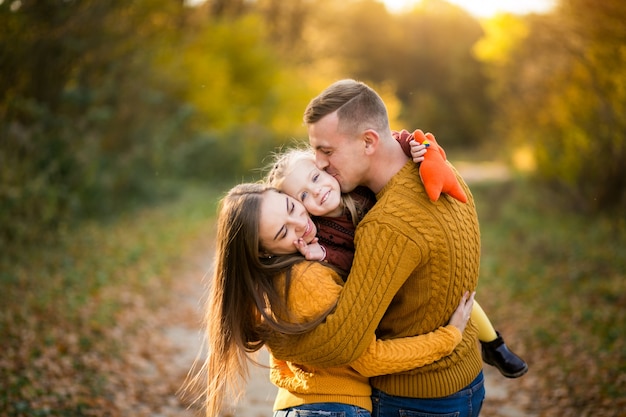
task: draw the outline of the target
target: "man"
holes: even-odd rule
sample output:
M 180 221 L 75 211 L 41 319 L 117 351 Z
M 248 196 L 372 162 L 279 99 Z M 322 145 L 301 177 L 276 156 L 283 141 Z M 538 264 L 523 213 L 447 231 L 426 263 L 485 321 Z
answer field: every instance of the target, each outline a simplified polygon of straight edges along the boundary
M 351 271 L 334 313 L 313 331 L 292 338 L 288 344 L 268 343 L 275 357 L 313 366 L 335 366 L 348 364 L 362 353 L 375 334 L 382 339 L 386 339 L 424 334 L 446 324 L 464 291 L 474 291 L 477 284 L 480 255 L 480 238 L 477 216 L 472 196 L 463 180 L 459 178 L 469 202 L 463 203 L 443 194 L 436 202 L 430 201 L 419 178 L 418 168 L 404 153 L 392 136 L 385 106 L 379 95 L 365 84 L 352 80 L 342 80 L 331 85 L 309 103 L 304 116 L 308 129 L 310 143 L 316 154 L 316 163 L 339 181 L 343 192 L 348 192 L 362 184 L 376 193 L 377 203 L 359 224 L 355 236 L 356 253 Z M 476 326 L 469 324 L 463 335 L 463 340 L 451 355 L 432 364 L 409 372 L 372 378 L 374 415 L 400 415 L 399 410 L 441 415 L 478 416 L 485 395 Z

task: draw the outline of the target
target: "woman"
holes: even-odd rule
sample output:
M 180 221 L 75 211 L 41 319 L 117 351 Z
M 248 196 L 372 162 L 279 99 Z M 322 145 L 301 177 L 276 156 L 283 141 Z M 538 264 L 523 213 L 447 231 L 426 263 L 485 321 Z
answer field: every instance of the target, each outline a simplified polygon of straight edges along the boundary
M 295 245 L 301 239 L 308 243 L 315 239 L 317 230 L 301 202 L 272 188 L 259 184 L 242 184 L 233 188 L 221 201 L 218 222 L 215 271 L 206 315 L 208 349 L 204 370 L 207 374 L 206 416 L 217 416 L 223 396 L 229 387 L 238 387 L 237 383 L 245 380 L 248 354 L 261 348 L 271 335 L 304 333 L 322 322 L 335 305 L 343 282 L 339 271 L 317 261 L 307 261 L 298 252 Z M 295 410 L 308 410 L 311 416 L 318 410 L 328 416 L 330 412 L 341 411 L 347 416 L 370 416 L 371 404 L 368 376 L 405 371 L 431 363 L 451 353 L 460 341 L 472 308 L 474 294 L 465 293 L 448 325 L 426 335 L 383 341 L 373 340 L 365 353 L 347 367 L 317 369 L 271 358 L 270 379 L 279 389 L 274 406 L 276 417 L 287 416 Z

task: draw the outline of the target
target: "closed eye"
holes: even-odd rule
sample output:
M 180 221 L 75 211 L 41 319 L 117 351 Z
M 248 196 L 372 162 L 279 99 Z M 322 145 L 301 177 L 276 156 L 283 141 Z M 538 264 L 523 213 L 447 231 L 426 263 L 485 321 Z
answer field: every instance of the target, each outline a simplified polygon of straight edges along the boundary
M 287 236 L 288 230 L 286 225 L 283 225 L 274 237 L 274 240 L 281 239 L 285 238 Z M 287 196 L 285 200 L 286 202 L 286 210 L 288 214 L 291 214 L 295 209 L 295 205 L 293 201 L 288 197 Z

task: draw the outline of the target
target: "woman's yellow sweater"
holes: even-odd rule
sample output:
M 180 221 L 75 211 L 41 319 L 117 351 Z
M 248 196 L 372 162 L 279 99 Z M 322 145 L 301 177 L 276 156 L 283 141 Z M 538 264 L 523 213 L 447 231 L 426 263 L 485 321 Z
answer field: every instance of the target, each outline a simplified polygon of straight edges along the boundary
M 363 354 L 349 366 L 325 368 L 316 368 L 278 360 L 271 356 L 270 379 L 279 389 L 274 406 L 275 411 L 304 404 L 323 402 L 337 402 L 349 404 L 372 410 L 369 376 L 405 371 L 431 363 L 451 353 L 461 340 L 461 334 L 456 327 L 449 325 L 425 335 L 383 341 L 373 338 Z M 343 282 L 337 273 L 322 264 L 314 262 L 303 262 L 294 266 L 288 296 L 288 307 L 294 322 L 306 322 L 314 319 L 334 305 L 342 289 Z M 278 278 L 276 284 L 279 291 L 285 288 L 284 276 Z
M 314 369 L 345 366 L 355 361 L 369 346 L 375 335 L 384 340 L 430 333 L 447 323 L 465 291 L 474 291 L 477 285 L 480 256 L 480 237 L 477 215 L 472 195 L 460 176 L 458 178 L 468 197 L 468 203 L 462 203 L 444 194 L 435 202 L 430 201 L 419 178 L 418 168 L 411 160 L 377 193 L 377 202 L 357 227 L 355 238 L 356 251 L 353 265 L 334 312 L 321 324 L 311 331 L 301 335 L 275 337 L 268 340 L 268 346 L 276 358 L 296 363 L 306 364 Z M 462 340 L 452 354 L 415 370 L 376 377 L 369 380 L 373 386 L 391 395 L 416 398 L 430 398 L 451 395 L 469 384 L 483 368 L 478 345 L 477 328 L 470 322 L 466 328 Z

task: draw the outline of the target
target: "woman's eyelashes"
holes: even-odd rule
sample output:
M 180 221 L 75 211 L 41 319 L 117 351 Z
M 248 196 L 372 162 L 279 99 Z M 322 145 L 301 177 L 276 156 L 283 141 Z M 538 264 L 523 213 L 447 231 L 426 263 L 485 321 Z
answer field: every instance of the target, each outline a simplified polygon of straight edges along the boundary
M 295 209 L 295 204 L 288 196 L 287 198 L 287 207 L 286 207 L 288 215 L 293 213 Z M 288 227 L 285 223 L 281 228 L 281 230 L 278 235 L 279 239 L 283 239 L 287 237 L 288 233 Z

